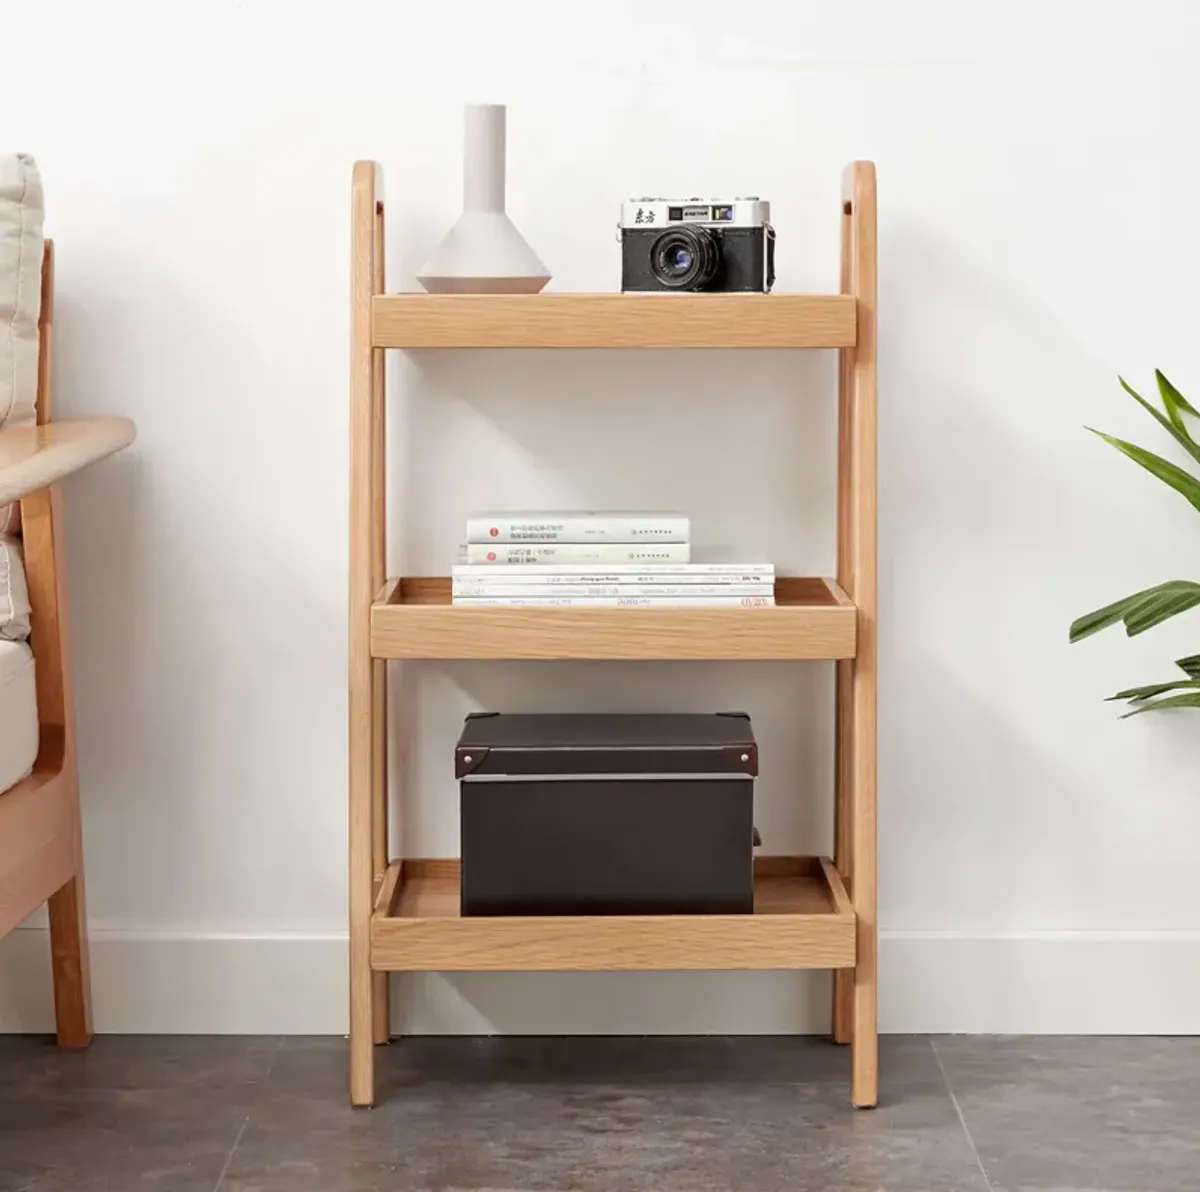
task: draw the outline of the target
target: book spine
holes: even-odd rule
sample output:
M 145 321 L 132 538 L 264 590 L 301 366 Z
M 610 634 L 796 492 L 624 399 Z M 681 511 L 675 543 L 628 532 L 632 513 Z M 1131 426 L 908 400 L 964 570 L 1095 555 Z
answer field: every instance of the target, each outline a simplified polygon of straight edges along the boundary
M 696 583 L 690 584 L 636 583 L 600 584 L 578 583 L 545 584 L 534 581 L 494 583 L 488 580 L 454 580 L 452 587 L 453 596 L 484 597 L 564 597 L 579 596 L 614 597 L 633 596 L 693 598 L 716 596 L 774 596 L 773 583 Z
M 569 583 L 668 583 L 672 584 L 726 582 L 753 583 L 773 583 L 775 578 L 773 564 L 678 564 L 655 566 L 639 564 L 625 564 L 600 567 L 589 565 L 557 564 L 549 565 L 511 564 L 500 567 L 493 565 L 458 564 L 452 567 L 452 577 L 456 580 L 485 580 L 489 582 L 534 582 L 550 584 Z
M 551 515 L 543 518 L 472 517 L 467 522 L 467 542 L 476 544 L 493 542 L 502 544 L 534 542 L 593 543 L 686 543 L 689 539 L 689 519 L 681 516 L 612 515 L 557 517 Z
M 688 543 L 635 544 L 615 543 L 571 543 L 533 544 L 488 542 L 468 544 L 466 550 L 467 564 L 495 570 L 499 567 L 520 566 L 540 566 L 566 564 L 609 564 L 640 563 L 644 565 L 664 563 L 689 564 L 691 547 Z
M 464 597 L 454 596 L 451 602 L 457 607 L 562 607 L 593 608 L 668 608 L 683 609 L 724 608 L 760 608 L 774 606 L 774 598 L 766 596 L 748 596 L 670 597 L 648 596 L 592 597 L 583 596 L 569 597 Z

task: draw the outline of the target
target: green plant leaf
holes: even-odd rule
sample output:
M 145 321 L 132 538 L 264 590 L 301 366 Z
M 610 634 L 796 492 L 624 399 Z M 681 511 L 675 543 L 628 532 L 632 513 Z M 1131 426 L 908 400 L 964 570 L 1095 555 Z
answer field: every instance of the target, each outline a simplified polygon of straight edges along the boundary
M 1171 585 L 1163 585 L 1163 591 L 1148 597 L 1126 613 L 1124 620 L 1128 637 L 1136 636 L 1181 613 L 1200 605 L 1200 584 L 1172 581 Z
M 1189 435 L 1177 410 L 1174 410 L 1173 416 L 1169 419 L 1131 387 L 1124 378 L 1118 377 L 1119 382 L 1124 390 L 1155 418 L 1160 424 L 1196 461 L 1200 463 L 1200 446 Z M 1174 409 L 1166 402 L 1169 413 Z
M 1074 621 L 1070 627 L 1069 639 L 1072 644 L 1118 622 L 1124 621 L 1144 603 L 1157 597 L 1178 591 L 1199 587 L 1187 581 L 1176 580 L 1166 582 L 1144 590 L 1084 615 Z
M 1121 718 L 1124 719 L 1151 711 L 1174 708 L 1200 708 L 1200 692 L 1190 692 L 1185 694 L 1169 696 L 1160 700 L 1144 703 L 1123 714 Z
M 1182 469 L 1151 452 L 1126 441 L 1089 427 L 1088 429 L 1184 496 L 1196 509 L 1200 512 L 1200 481 Z
M 1178 414 L 1178 409 L 1196 417 L 1200 417 L 1200 413 L 1192 406 L 1184 396 L 1169 380 L 1161 371 L 1156 369 L 1155 374 L 1157 385 L 1164 405 L 1172 421 L 1183 430 L 1182 418 Z
M 1136 636 L 1200 604 L 1200 583 L 1176 580 L 1147 589 L 1078 618 L 1070 627 L 1070 642 L 1079 641 L 1121 620 L 1129 637 Z M 1200 653 L 1179 659 L 1176 664 L 1188 678 L 1129 688 L 1115 694 L 1110 700 L 1128 700 L 1133 706 L 1123 714 L 1122 719 L 1160 709 L 1200 708 Z M 1155 369 L 1155 379 L 1163 411 L 1142 397 L 1122 376 L 1118 378 L 1123 389 L 1150 413 L 1195 462 L 1200 464 L 1200 446 L 1189 430 L 1184 415 L 1200 418 L 1200 413 L 1160 370 Z M 1200 478 L 1138 445 L 1089 427 L 1096 435 L 1184 497 L 1196 509 L 1200 512 Z
M 1108 697 L 1108 701 L 1126 700 L 1137 702 L 1175 690 L 1200 689 L 1200 680 L 1180 680 L 1126 689 Z
M 1139 602 L 1148 596 L 1158 592 L 1163 585 L 1159 585 L 1139 592 L 1077 618 L 1070 626 L 1069 641 L 1075 643 L 1124 619 L 1125 614 Z

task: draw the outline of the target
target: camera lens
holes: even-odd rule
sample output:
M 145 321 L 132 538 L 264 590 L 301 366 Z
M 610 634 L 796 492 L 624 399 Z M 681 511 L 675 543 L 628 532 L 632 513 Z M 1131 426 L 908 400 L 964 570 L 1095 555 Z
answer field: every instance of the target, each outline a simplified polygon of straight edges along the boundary
M 651 249 L 651 269 L 656 279 L 666 288 L 693 290 L 702 289 L 715 275 L 719 259 L 719 249 L 717 240 L 708 229 L 700 227 L 681 227 L 667 230 L 655 240 Z

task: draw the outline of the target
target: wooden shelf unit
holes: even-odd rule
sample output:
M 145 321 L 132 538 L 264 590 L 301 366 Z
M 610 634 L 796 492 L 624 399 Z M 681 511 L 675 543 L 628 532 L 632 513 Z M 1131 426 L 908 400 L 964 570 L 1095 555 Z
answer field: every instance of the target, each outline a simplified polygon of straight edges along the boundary
M 389 974 L 394 971 L 729 969 L 831 969 L 834 983 L 832 1036 L 851 1048 L 851 1099 L 857 1107 L 873 1106 L 877 1100 L 876 763 L 877 636 L 876 631 L 876 182 L 872 163 L 854 162 L 843 175 L 841 292 L 830 296 L 550 294 L 523 296 L 386 294 L 382 176 L 374 161 L 355 165 L 352 189 L 349 763 L 350 927 L 350 1098 L 355 1106 L 375 1102 L 374 1046 L 390 1040 Z M 465 608 L 452 606 L 446 577 L 385 578 L 385 348 L 825 348 L 839 350 L 837 578 L 777 579 L 774 609 Z M 458 861 L 390 858 L 386 662 L 395 659 L 647 659 L 834 660 L 836 664 L 834 857 L 758 859 L 754 914 L 737 916 L 460 917 Z

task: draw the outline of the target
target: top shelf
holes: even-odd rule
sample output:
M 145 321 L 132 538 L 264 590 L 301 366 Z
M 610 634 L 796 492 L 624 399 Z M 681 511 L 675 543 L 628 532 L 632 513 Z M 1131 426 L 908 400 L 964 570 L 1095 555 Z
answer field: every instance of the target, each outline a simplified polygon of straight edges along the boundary
M 589 294 L 553 293 L 534 295 L 441 295 L 407 294 L 377 295 L 372 300 L 372 343 L 377 348 L 846 348 L 856 345 L 857 300 L 851 295 L 820 296 L 777 294 Z

